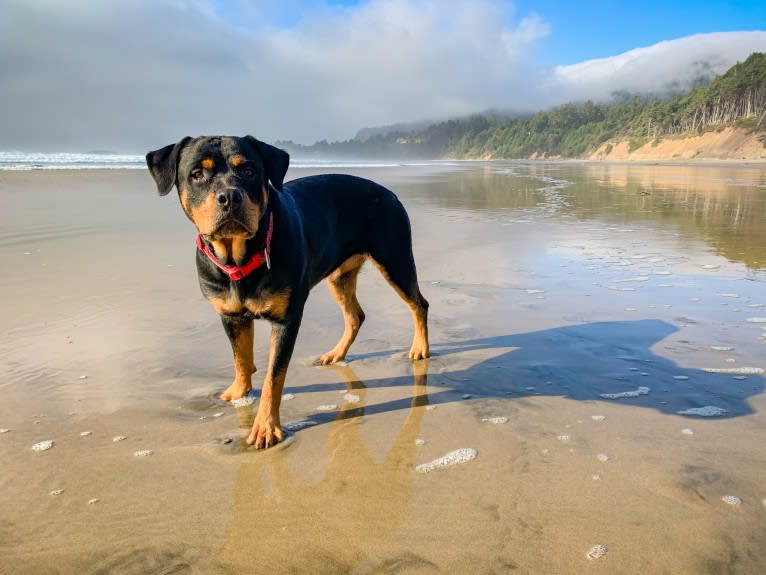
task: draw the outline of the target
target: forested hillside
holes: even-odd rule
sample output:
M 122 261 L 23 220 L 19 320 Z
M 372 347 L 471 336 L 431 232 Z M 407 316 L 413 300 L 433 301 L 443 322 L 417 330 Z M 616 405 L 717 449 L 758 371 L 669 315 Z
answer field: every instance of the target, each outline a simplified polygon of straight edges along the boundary
M 461 158 L 504 159 L 538 157 L 556 157 L 573 158 L 584 157 L 612 142 L 629 140 L 629 151 L 666 138 L 697 135 L 706 131 L 731 126 L 761 133 L 760 140 L 766 146 L 766 53 L 753 53 L 743 62 L 737 64 L 712 82 L 675 98 L 663 100 L 646 96 L 617 95 L 612 104 L 600 104 L 589 101 L 578 104 L 571 103 L 524 118 L 512 118 L 483 115 L 433 124 L 422 130 L 406 132 L 393 131 L 363 139 L 359 138 L 341 142 L 319 142 L 311 146 L 298 146 L 288 142 L 280 143 L 293 153 L 302 156 L 418 158 Z

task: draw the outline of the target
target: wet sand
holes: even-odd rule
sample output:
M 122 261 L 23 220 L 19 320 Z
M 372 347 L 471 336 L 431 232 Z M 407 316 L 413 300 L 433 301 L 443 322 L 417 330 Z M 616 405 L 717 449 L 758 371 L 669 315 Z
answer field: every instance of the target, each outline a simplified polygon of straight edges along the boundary
M 4 328 L 0 336 L 0 476 L 0 573 L 762 573 L 766 567 L 766 399 L 762 369 L 766 367 L 766 168 L 755 166 L 698 167 L 528 163 L 462 163 L 342 170 L 381 181 L 397 193 L 410 211 L 421 287 L 430 304 L 431 360 L 412 364 L 405 359 L 412 331 L 409 311 L 372 266 L 360 276 L 359 298 L 368 318 L 344 366 L 314 367 L 312 361 L 335 344 L 342 331 L 342 316 L 323 285 L 312 292 L 288 377 L 281 420 L 295 424 L 286 442 L 265 452 L 248 449 L 242 440 L 252 422 L 253 406 L 234 407 L 216 399 L 232 378 L 230 351 L 218 318 L 199 293 L 194 266 L 194 232 L 173 197 L 158 198 L 149 175 L 141 171 L 0 173 L 0 290 Z M 475 459 L 425 472 L 420 467 L 458 449 L 475 449 Z M 261 375 L 266 364 L 268 324 L 256 323 L 256 364 Z M 717 417 L 688 415 L 699 408 L 719 408 Z M 46 451 L 31 448 L 46 439 L 55 443 Z M 290 178 L 314 173 L 298 168 Z

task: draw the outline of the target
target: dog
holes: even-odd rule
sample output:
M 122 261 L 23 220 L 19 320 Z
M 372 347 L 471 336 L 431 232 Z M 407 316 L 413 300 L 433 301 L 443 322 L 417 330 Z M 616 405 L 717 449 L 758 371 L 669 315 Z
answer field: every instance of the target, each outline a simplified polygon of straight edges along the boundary
M 283 182 L 289 165 L 289 153 L 249 136 L 239 137 L 211 136 L 189 137 L 146 154 L 146 163 L 161 196 L 165 196 L 176 186 L 183 211 L 198 229 L 196 263 L 201 292 L 219 314 L 233 350 L 235 381 L 219 397 L 228 402 L 245 396 L 252 390 L 253 358 L 253 320 L 266 319 L 272 324 L 269 359 L 256 416 L 247 443 L 258 448 L 267 448 L 284 439 L 279 413 L 282 390 L 309 291 L 324 278 L 344 316 L 344 332 L 337 344 L 317 361 L 324 366 L 344 359 L 366 317 L 356 297 L 357 276 L 365 260 L 371 260 L 413 313 L 414 335 L 408 356 L 412 361 L 429 357 L 427 318 L 428 305 L 419 288 L 413 252 L 409 217 L 395 194 L 377 183 L 356 176 L 335 174 L 310 176 Z

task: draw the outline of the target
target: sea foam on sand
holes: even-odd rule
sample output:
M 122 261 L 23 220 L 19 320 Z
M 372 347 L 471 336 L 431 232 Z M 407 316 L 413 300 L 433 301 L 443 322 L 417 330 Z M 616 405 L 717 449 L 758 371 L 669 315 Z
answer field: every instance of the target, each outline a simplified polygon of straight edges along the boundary
M 438 468 L 456 465 L 469 462 L 475 458 L 478 453 L 476 449 L 470 448 L 461 448 L 450 452 L 445 455 L 430 462 L 419 465 L 415 468 L 418 473 L 428 473 Z

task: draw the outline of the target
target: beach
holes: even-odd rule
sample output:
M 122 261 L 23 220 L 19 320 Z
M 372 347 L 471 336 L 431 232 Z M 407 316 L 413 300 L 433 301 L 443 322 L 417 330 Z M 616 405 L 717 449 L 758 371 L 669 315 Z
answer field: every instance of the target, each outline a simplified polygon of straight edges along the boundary
M 194 231 L 173 194 L 160 198 L 146 170 L 0 171 L 0 289 L 3 325 L 0 348 L 0 573 L 49 573 L 763 573 L 766 568 L 766 379 L 766 166 L 762 164 L 626 164 L 595 162 L 444 162 L 380 167 L 346 167 L 341 171 L 376 180 L 396 192 L 409 212 L 421 290 L 430 303 L 431 359 L 413 363 L 405 359 L 412 335 L 410 311 L 372 265 L 362 269 L 358 294 L 367 319 L 344 364 L 317 368 L 313 362 L 336 343 L 343 330 L 342 315 L 323 284 L 312 290 L 287 378 L 281 413 L 289 437 L 273 449 L 255 451 L 244 444 L 255 404 L 234 406 L 217 399 L 233 378 L 231 351 L 219 318 L 199 292 L 194 261 Z M 258 388 L 267 363 L 269 325 L 256 321 L 254 388 Z M 333 171 L 333 167 L 290 169 L 291 178 Z

